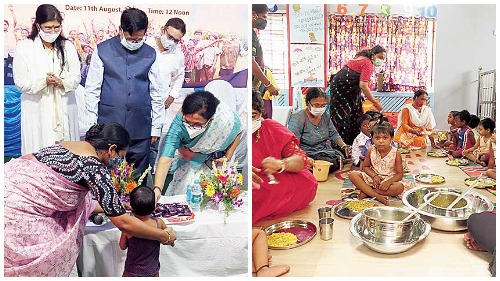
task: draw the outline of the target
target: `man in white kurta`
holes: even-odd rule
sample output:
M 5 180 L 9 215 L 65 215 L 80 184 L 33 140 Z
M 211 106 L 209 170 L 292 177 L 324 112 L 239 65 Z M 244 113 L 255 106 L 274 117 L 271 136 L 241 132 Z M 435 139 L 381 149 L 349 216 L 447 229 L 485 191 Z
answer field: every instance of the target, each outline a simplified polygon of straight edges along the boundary
M 61 62 L 55 49 L 45 49 L 38 35 L 34 40 L 26 39 L 19 42 L 16 48 L 13 64 L 13 74 L 15 83 L 22 93 L 21 98 L 21 150 L 23 155 L 37 151 L 42 148 L 62 141 L 79 140 L 77 107 L 74 92 L 80 81 L 80 64 L 75 46 L 68 41 L 64 43 L 65 65 L 61 72 Z M 46 77 L 50 71 L 61 79 L 63 83 L 61 87 L 47 86 Z
M 162 85 L 169 85 L 161 90 L 165 106 L 165 109 L 160 139 L 156 143 L 152 144 L 150 156 L 151 166 L 154 172 L 159 159 L 158 152 L 163 150 L 164 139 L 173 120 L 177 112 L 181 109 L 183 101 L 189 91 L 182 91 L 182 86 L 184 81 L 185 67 L 185 60 L 184 55 L 178 43 L 173 44 L 169 47 L 161 45 L 161 36 L 172 36 L 177 37 L 172 39 L 181 40 L 185 33 L 185 24 L 180 18 L 171 18 L 162 30 L 162 34 L 147 39 L 146 43 L 155 49 L 157 53 L 157 60 L 159 63 L 160 73 L 160 77 Z M 173 22 L 178 28 L 168 24 Z M 183 25 L 182 29 L 179 25 Z

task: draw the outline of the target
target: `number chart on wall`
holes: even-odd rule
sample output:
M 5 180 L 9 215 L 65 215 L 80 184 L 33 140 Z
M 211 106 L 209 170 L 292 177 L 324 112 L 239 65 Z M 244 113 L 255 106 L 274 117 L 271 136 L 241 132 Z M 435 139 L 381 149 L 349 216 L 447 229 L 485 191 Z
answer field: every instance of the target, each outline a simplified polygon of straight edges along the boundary
M 379 14 L 379 15 L 387 17 L 393 15 L 398 15 L 419 17 L 432 18 L 437 18 L 438 9 L 436 5 L 429 5 L 425 6 L 419 5 L 401 5 L 397 4 L 393 5 L 387 4 L 329 4 L 328 10 L 330 14 L 349 15 Z

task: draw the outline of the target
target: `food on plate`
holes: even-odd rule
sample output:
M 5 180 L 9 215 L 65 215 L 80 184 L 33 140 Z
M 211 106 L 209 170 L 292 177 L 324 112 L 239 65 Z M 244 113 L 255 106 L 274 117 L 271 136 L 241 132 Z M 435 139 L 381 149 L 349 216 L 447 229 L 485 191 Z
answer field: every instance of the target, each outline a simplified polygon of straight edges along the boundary
M 286 232 L 278 232 L 276 233 L 272 233 L 272 234 L 268 236 L 268 245 L 272 247 L 282 247 L 289 246 L 295 244 L 298 240 L 296 235 L 292 233 Z
M 442 176 L 434 174 L 427 174 L 423 173 L 416 176 L 416 180 L 417 180 L 424 183 L 443 183 L 445 180 L 446 179 Z
M 444 178 L 441 176 L 436 175 L 432 175 L 430 178 L 430 182 L 433 183 L 437 183 L 444 182 Z
M 483 178 L 478 181 L 480 182 L 475 185 L 476 188 L 483 188 L 487 187 L 496 186 L 496 182 L 494 179 L 488 178 Z M 477 178 L 475 177 L 471 177 L 465 180 L 466 185 L 470 185 L 469 186 L 475 182 Z
M 402 154 L 409 154 L 410 152 L 410 150 L 408 149 L 403 148 L 399 148 L 398 151 Z
M 367 208 L 370 208 L 375 206 L 375 203 L 363 200 L 352 200 L 354 201 L 350 201 L 345 207 L 352 211 L 358 211 L 358 212 Z
M 432 152 L 428 152 L 427 155 L 433 157 L 444 157 L 448 155 L 445 152 L 441 151 L 430 151 Z
M 466 159 L 460 158 L 462 159 L 453 159 L 447 160 L 447 164 L 455 166 L 464 165 L 468 164 L 468 160 Z

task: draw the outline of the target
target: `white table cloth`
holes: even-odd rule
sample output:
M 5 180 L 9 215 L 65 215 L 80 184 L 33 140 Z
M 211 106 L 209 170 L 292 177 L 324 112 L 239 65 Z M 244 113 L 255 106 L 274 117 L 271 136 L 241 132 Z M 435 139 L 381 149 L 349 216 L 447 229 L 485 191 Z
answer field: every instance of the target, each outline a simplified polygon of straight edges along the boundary
M 229 215 L 224 225 L 223 213 L 207 208 L 202 212 L 195 212 L 195 221 L 179 224 L 166 224 L 173 227 L 177 237 L 174 247 L 162 245 L 160 251 L 160 277 L 179 276 L 249 276 L 248 263 L 248 227 L 247 196 L 243 196 L 244 204 Z M 122 276 L 127 250 L 119 249 L 119 241 L 121 233 L 110 221 L 100 226 L 91 226 L 87 225 L 83 240 L 83 248 L 77 260 L 77 265 L 83 276 Z M 185 195 L 162 196 L 159 203 L 169 203 L 185 201 Z

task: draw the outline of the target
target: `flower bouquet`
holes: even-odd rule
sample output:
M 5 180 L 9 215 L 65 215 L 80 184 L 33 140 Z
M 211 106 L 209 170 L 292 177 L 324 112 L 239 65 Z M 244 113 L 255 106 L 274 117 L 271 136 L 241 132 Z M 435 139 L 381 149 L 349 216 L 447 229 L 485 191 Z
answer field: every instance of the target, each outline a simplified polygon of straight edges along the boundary
M 224 161 L 222 166 L 219 170 L 213 161 L 212 164 L 212 169 L 210 174 L 201 173 L 200 178 L 200 185 L 202 189 L 202 194 L 201 209 L 203 210 L 207 205 L 210 202 L 215 205 L 219 209 L 224 209 L 224 223 L 226 223 L 226 219 L 230 212 L 234 210 L 237 207 L 241 207 L 244 201 L 239 196 L 241 193 L 241 186 L 243 182 L 243 175 L 237 171 L 236 167 L 237 163 L 231 166 Z
M 123 201 L 127 201 L 129 194 L 138 186 L 140 186 L 144 179 L 151 169 L 150 165 L 139 177 L 138 177 L 134 167 L 134 164 L 130 165 L 125 161 L 110 171 L 111 177 L 116 190 L 122 200 Z

